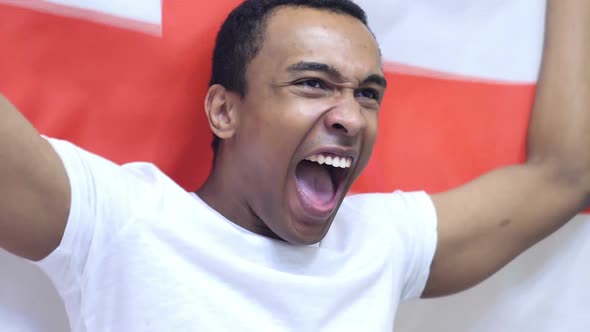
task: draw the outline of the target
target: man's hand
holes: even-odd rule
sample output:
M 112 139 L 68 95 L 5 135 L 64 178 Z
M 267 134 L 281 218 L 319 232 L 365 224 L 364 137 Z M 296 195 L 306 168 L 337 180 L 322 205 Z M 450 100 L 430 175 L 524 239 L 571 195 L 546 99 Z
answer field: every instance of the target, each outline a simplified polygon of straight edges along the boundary
M 548 0 L 544 57 L 529 132 L 527 161 L 523 164 L 496 170 L 460 188 L 433 196 L 439 220 L 439 241 L 424 297 L 442 296 L 466 289 L 484 280 L 531 246 L 555 231 L 590 204 L 590 60 L 590 15 L 590 0 Z

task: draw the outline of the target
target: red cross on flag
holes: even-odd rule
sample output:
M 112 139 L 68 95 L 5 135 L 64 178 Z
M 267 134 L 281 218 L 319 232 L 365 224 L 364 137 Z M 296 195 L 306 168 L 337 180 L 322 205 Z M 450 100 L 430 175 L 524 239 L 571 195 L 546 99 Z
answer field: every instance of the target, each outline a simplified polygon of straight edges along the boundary
M 141 160 L 153 162 L 184 187 L 193 191 L 205 179 L 211 165 L 210 133 L 203 110 L 203 100 L 208 83 L 213 42 L 220 23 L 239 0 L 199 1 L 161 0 L 0 0 L 0 92 L 10 99 L 43 134 L 66 139 L 119 163 Z M 380 114 L 380 132 L 372 160 L 352 190 L 357 192 L 425 189 L 432 192 L 455 187 L 493 168 L 524 160 L 526 131 L 534 94 L 541 53 L 545 3 L 537 0 L 492 1 L 488 0 L 359 0 L 381 45 L 389 87 Z M 589 276 L 590 224 L 581 216 L 477 288 L 447 299 L 412 303 L 401 310 L 397 323 L 397 331 L 454 331 L 463 332 L 508 331 L 587 331 L 590 290 L 586 282 Z M 0 325 L 16 331 L 63 331 L 68 321 L 45 279 L 13 258 L 1 254 L 0 266 L 11 266 L 0 281 L 0 319 Z M 42 289 L 32 288 L 30 284 L 44 285 Z

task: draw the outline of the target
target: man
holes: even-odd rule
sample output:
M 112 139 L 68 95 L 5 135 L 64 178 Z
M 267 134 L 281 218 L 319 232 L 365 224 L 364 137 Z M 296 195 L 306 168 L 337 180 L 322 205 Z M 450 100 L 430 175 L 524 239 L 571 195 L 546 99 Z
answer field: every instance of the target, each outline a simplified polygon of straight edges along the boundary
M 186 193 L 152 165 L 132 164 L 120 167 L 62 141 L 43 138 L 5 101 L 0 108 L 0 198 L 0 247 L 36 262 L 49 274 L 64 299 L 73 330 L 169 331 L 186 330 L 340 331 L 345 330 L 390 331 L 399 300 L 450 294 L 477 284 L 532 245 L 555 230 L 590 203 L 590 125 L 588 71 L 584 61 L 590 42 L 590 3 L 584 0 L 549 0 L 545 58 L 530 130 L 527 163 L 496 170 L 456 190 L 429 196 L 424 193 L 369 194 L 344 198 L 349 187 L 367 163 L 376 137 L 379 105 L 386 87 L 379 50 L 361 10 L 351 2 L 339 0 L 248 0 L 229 15 L 217 38 L 211 84 L 204 106 L 214 136 L 215 162 L 211 175 L 196 194 Z

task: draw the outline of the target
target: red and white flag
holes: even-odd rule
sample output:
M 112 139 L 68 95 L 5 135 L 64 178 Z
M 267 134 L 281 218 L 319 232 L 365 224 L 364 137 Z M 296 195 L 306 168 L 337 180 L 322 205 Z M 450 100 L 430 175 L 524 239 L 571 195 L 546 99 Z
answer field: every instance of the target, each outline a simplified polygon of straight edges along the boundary
M 240 1 L 118 0 L 0 0 L 0 89 L 44 134 L 67 139 L 85 148 L 120 163 L 139 160 L 152 161 L 187 189 L 196 189 L 205 178 L 210 168 L 210 133 L 202 107 L 210 72 L 210 60 L 215 34 L 223 19 Z M 372 160 L 353 188 L 355 192 L 427 189 L 432 192 L 452 188 L 496 167 L 524 160 L 526 132 L 540 61 L 543 36 L 544 0 L 453 0 L 357 0 L 367 10 L 371 25 L 380 43 L 390 84 L 380 115 L 380 133 Z M 517 332 L 587 331 L 590 324 L 590 287 L 586 284 L 590 273 L 590 224 L 582 214 L 562 230 L 516 260 L 501 272 L 473 290 L 446 299 L 414 302 L 403 306 L 397 320 L 397 331 Z M 63 331 L 67 323 L 63 309 L 45 278 L 29 266 L 5 254 L 0 255 L 0 323 L 3 331 Z

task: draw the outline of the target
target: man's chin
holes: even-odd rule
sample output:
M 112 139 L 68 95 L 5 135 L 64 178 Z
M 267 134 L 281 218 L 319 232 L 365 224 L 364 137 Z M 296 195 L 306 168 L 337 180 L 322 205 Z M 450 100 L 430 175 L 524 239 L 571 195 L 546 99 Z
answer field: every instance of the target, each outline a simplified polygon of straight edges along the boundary
M 314 245 L 321 241 L 326 235 L 331 225 L 333 219 L 331 216 L 324 220 L 304 218 L 292 218 L 290 221 L 289 234 L 285 236 L 285 240 L 290 243 L 296 245 Z

